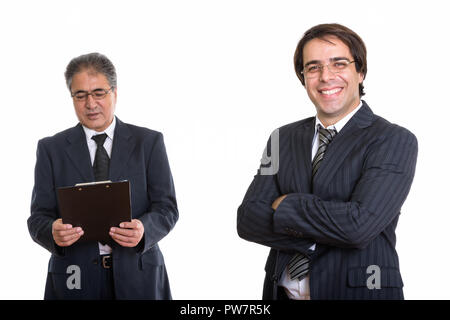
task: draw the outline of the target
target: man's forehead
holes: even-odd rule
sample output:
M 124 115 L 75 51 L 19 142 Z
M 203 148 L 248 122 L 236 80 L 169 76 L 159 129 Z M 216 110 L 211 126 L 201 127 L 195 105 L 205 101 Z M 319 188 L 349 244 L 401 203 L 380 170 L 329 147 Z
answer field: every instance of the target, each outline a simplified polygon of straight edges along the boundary
M 304 49 L 309 46 L 313 43 L 318 44 L 323 44 L 334 47 L 339 46 L 344 47 L 349 50 L 350 50 L 346 43 L 344 43 L 341 39 L 336 36 L 332 35 L 325 35 L 323 36 L 314 38 L 305 43 Z
M 323 45 L 330 48 L 330 50 L 335 51 L 340 51 L 341 54 L 337 56 L 343 56 L 342 52 L 343 53 L 350 54 L 349 58 L 351 58 L 351 53 L 350 48 L 341 40 L 335 36 L 327 35 L 328 36 L 314 38 L 308 41 L 305 45 L 303 51 L 304 61 L 311 59 L 316 59 L 316 57 L 307 56 L 309 54 L 320 55 L 325 54 L 327 49 Z M 312 46 L 319 45 L 319 48 L 318 48 L 312 52 Z M 329 59 L 336 58 L 330 56 L 327 60 Z
M 73 75 L 73 80 L 76 81 L 76 79 L 82 79 L 90 81 L 94 80 L 95 81 L 108 81 L 106 76 L 104 74 L 93 69 L 83 69 Z
M 75 73 L 72 79 L 71 90 L 80 91 L 92 90 L 100 88 L 104 88 L 104 87 L 109 85 L 109 82 L 107 78 L 104 74 L 93 69 L 83 69 L 76 73 Z
M 305 43 L 307 44 L 312 41 L 316 40 L 317 41 L 322 41 L 332 45 L 337 45 L 340 43 L 344 44 L 345 45 L 340 38 L 334 35 L 330 34 L 327 34 L 313 38 L 307 42 Z

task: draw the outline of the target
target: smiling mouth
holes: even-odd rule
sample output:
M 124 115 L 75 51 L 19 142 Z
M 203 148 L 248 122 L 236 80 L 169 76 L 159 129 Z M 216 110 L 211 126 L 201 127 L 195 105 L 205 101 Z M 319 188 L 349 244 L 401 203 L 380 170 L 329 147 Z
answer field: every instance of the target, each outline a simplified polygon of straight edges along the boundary
M 342 88 L 333 88 L 335 89 L 325 90 L 319 90 L 319 92 L 323 95 L 328 96 L 332 96 L 330 95 L 336 94 L 342 91 L 344 89 Z

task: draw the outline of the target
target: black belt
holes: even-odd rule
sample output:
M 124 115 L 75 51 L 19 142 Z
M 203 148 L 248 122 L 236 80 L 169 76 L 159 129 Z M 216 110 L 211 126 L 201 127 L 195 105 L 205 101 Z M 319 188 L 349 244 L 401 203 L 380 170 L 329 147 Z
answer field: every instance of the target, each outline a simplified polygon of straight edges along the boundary
M 100 255 L 101 261 L 101 265 L 104 269 L 108 269 L 112 268 L 112 264 L 113 260 L 112 255 Z

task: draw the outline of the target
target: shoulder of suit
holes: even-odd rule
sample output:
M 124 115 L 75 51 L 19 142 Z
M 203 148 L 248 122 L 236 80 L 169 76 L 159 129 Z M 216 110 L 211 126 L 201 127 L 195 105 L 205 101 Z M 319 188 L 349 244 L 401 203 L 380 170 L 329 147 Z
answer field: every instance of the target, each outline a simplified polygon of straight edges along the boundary
M 374 115 L 374 120 L 370 128 L 381 133 L 385 136 L 403 136 L 408 137 L 412 139 L 417 140 L 415 136 L 411 131 L 404 127 L 394 123 L 392 123 L 384 118 L 380 116 L 376 115 Z
M 62 143 L 66 141 L 67 137 L 71 136 L 75 132 L 78 130 L 81 130 L 81 128 L 79 124 L 75 126 L 64 130 L 54 134 L 55 135 L 45 137 L 40 139 L 39 143 L 47 144 Z

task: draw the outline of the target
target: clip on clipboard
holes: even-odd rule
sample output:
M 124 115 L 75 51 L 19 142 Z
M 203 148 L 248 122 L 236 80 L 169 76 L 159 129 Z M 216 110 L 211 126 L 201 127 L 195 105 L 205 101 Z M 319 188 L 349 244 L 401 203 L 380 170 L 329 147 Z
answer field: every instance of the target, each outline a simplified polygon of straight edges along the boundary
M 109 235 L 109 231 L 112 226 L 117 227 L 122 222 L 131 220 L 130 186 L 129 181 L 112 182 L 110 181 L 94 182 L 95 183 L 78 184 L 73 187 L 67 187 L 57 188 L 60 213 L 64 224 L 70 224 L 74 227 L 81 227 L 85 233 L 79 240 L 80 242 L 97 241 L 104 243 L 108 243 L 111 239 Z

